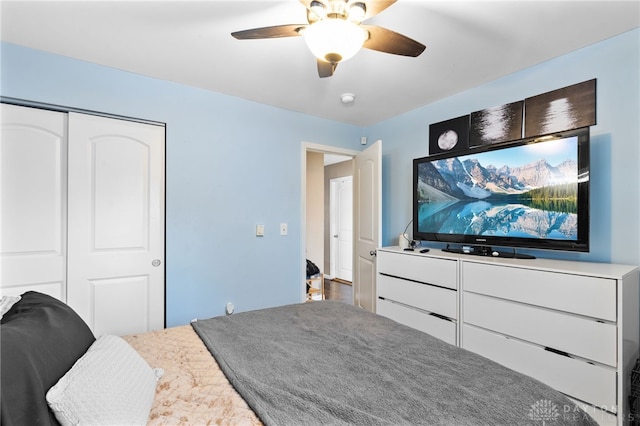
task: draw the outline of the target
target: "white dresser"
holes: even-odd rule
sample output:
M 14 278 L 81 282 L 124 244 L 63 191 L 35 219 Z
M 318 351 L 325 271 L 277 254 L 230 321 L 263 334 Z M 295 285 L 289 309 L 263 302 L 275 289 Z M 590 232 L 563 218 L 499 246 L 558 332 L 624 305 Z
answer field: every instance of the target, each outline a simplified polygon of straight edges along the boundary
M 458 262 L 455 257 L 448 258 L 418 255 L 414 252 L 407 254 L 398 250 L 383 250 L 378 250 L 377 263 L 377 313 L 432 335 L 454 345 L 458 344 L 459 329 Z
M 603 424 L 625 424 L 629 409 L 628 402 L 630 373 L 639 354 L 640 327 L 639 320 L 639 270 L 636 266 L 541 259 L 527 260 L 491 258 L 447 253 L 433 249 L 428 253 L 408 252 L 392 247 L 378 250 L 378 313 L 494 360 L 515 370 L 539 379 L 576 400 L 599 409 L 588 408 L 596 420 Z

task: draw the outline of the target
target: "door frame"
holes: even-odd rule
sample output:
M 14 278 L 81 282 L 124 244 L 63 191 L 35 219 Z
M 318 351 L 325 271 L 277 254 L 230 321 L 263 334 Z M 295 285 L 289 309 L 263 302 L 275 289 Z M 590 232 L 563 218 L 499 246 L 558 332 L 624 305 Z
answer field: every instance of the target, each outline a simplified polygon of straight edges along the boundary
M 301 152 L 301 214 L 300 218 L 301 230 L 301 245 L 300 247 L 301 259 L 305 259 L 306 243 L 306 237 L 307 225 L 306 221 L 307 197 L 306 192 L 307 170 L 307 152 L 314 152 L 326 154 L 335 154 L 347 156 L 353 158 L 361 152 L 359 151 L 308 142 L 303 142 Z M 301 270 L 300 301 L 306 300 L 306 293 L 304 284 L 306 279 L 306 271 L 303 267 Z
M 27 107 L 66 113 L 71 113 L 71 112 L 102 117 L 153 125 L 164 126 L 166 131 L 167 124 L 163 122 L 135 117 L 109 113 L 108 112 L 92 110 L 61 105 L 34 101 L 4 96 L 0 96 L 0 103 L 25 107 Z

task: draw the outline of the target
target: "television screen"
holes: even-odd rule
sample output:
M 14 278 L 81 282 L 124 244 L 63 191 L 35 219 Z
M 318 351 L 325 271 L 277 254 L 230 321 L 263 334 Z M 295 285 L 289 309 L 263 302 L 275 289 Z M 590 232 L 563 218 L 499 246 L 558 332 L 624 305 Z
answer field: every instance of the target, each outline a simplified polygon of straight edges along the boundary
M 439 154 L 414 160 L 414 239 L 485 246 L 524 247 L 542 249 L 589 251 L 589 127 L 578 130 L 551 136 L 523 140 L 507 144 L 484 147 L 463 152 Z

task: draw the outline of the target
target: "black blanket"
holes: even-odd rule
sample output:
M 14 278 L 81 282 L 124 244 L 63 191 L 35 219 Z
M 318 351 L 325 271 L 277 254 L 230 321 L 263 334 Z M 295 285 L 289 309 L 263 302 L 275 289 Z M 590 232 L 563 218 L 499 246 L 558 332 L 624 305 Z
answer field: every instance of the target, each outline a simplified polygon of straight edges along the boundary
M 446 343 L 436 338 L 388 319 L 340 302 L 322 301 L 242 313 L 194 322 L 193 326 L 220 365 L 229 380 L 266 425 L 420 425 L 596 425 L 593 419 L 581 411 L 565 396 L 536 380 L 513 371 L 478 355 Z

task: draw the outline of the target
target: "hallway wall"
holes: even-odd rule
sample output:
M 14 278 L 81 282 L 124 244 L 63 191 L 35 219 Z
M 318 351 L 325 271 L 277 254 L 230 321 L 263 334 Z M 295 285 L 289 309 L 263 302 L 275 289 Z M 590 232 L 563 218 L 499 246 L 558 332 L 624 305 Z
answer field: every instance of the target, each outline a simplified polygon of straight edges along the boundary
M 323 273 L 322 266 L 324 263 L 324 209 L 323 205 L 324 201 L 324 154 L 316 152 L 307 152 L 306 193 L 306 258 L 315 263 Z

